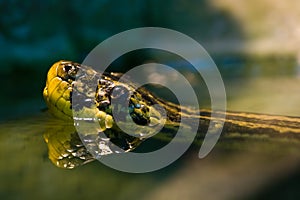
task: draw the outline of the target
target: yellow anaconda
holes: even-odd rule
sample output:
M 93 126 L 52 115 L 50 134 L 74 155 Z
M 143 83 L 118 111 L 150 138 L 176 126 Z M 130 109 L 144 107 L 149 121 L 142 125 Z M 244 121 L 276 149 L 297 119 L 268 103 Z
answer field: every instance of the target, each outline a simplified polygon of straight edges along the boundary
M 69 61 L 58 61 L 49 70 L 47 77 L 46 86 L 43 91 L 43 95 L 50 112 L 55 116 L 68 122 L 73 124 L 73 117 L 80 116 L 82 121 L 97 121 L 99 125 L 98 133 L 103 132 L 110 141 L 125 151 L 130 151 L 134 149 L 143 141 L 151 136 L 151 128 L 163 124 L 162 134 L 168 135 L 170 132 L 174 133 L 182 118 L 187 118 L 191 119 L 189 123 L 183 126 L 191 126 L 195 121 L 200 123 L 199 134 L 204 133 L 211 119 L 211 111 L 207 110 L 195 110 L 177 105 L 163 100 L 155 96 L 145 89 L 141 88 L 135 90 L 133 86 L 135 84 L 129 81 L 125 83 L 118 82 L 121 74 L 105 72 L 101 75 L 90 67 Z M 220 112 L 218 114 L 224 122 L 223 134 L 227 132 L 235 132 L 241 134 L 267 135 L 273 137 L 291 137 L 296 139 L 300 139 L 300 118 L 296 117 L 280 116 L 250 113 L 236 112 Z M 126 108 L 116 104 L 119 113 L 130 113 L 120 121 L 124 124 L 132 120 L 142 128 L 134 131 L 136 135 L 133 134 L 129 135 L 125 133 L 116 125 L 114 117 L 112 113 L 112 101 L 114 100 L 121 102 L 127 101 L 130 103 Z M 52 147 L 52 162 L 58 162 L 67 156 L 60 155 L 60 147 Z M 162 119 L 161 114 L 161 110 L 153 108 L 154 103 L 160 105 L 166 112 L 166 120 Z M 79 159 L 81 155 L 82 160 L 90 160 L 91 156 L 86 151 L 85 154 L 76 154 Z M 108 149 L 101 149 L 100 155 L 108 154 L 113 152 L 113 148 L 109 147 Z M 86 134 L 86 140 L 97 141 L 98 136 Z M 45 135 L 49 147 L 49 137 L 51 140 L 51 135 L 47 134 Z M 74 153 L 66 153 L 69 151 L 64 151 L 66 155 L 76 157 Z M 76 143 L 73 148 L 80 143 L 79 139 L 75 137 Z M 96 83 L 96 88 L 90 85 L 91 82 Z M 76 134 L 76 130 L 71 128 L 73 133 Z M 55 142 L 60 146 L 64 146 L 59 142 Z

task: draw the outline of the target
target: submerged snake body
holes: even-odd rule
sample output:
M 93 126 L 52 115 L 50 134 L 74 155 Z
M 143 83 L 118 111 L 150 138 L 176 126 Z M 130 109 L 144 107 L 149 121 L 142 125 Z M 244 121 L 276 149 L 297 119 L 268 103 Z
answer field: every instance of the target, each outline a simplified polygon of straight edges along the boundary
M 247 133 L 269 135 L 273 137 L 290 137 L 300 139 L 300 119 L 297 117 L 277 116 L 260 114 L 236 112 L 216 112 L 220 118 L 212 119 L 210 110 L 203 110 L 199 111 L 184 107 L 159 99 L 145 89 L 141 88 L 135 90 L 134 83 L 128 82 L 122 83 L 118 81 L 122 74 L 116 73 L 106 73 L 100 74 L 91 68 L 80 64 L 69 61 L 59 61 L 52 66 L 48 72 L 46 86 L 43 92 L 44 98 L 51 113 L 55 116 L 66 121 L 88 122 L 99 122 L 98 130 L 90 130 L 99 134 L 85 134 L 83 138 L 85 142 L 94 141 L 90 143 L 91 148 L 98 150 L 99 155 L 109 154 L 120 150 L 115 150 L 110 144 L 102 145 L 102 150 L 99 144 L 109 140 L 124 151 L 130 151 L 137 147 L 142 141 L 151 136 L 151 128 L 159 125 L 163 125 L 163 135 L 173 131 L 180 125 L 192 127 L 193 123 L 200 123 L 199 133 L 205 133 L 211 120 L 225 120 L 223 133 L 230 132 L 235 132 L 240 134 Z M 114 105 L 118 113 L 125 117 L 120 122 L 126 125 L 129 121 L 133 120 L 140 128 L 132 130 L 134 134 L 129 135 L 125 133 L 116 125 L 115 120 L 112 114 L 112 100 L 118 102 L 129 101 L 129 106 L 124 108 L 120 105 Z M 91 159 L 90 155 L 87 152 L 86 155 L 79 154 L 82 160 Z M 180 124 L 181 118 L 189 118 L 189 124 Z M 166 120 L 162 119 L 161 109 L 166 110 Z M 54 160 L 64 159 L 64 156 L 54 156 Z M 156 108 L 152 107 L 155 103 L 162 107 Z M 91 83 L 96 83 L 95 88 Z M 78 137 L 75 142 L 78 143 Z

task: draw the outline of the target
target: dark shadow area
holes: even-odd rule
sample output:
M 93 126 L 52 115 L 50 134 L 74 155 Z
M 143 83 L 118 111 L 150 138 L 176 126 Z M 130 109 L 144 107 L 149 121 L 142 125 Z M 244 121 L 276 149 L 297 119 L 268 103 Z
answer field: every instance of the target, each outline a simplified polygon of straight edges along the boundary
M 281 178 L 279 181 L 262 188 L 257 193 L 257 194 L 252 195 L 251 194 L 249 198 L 245 198 L 250 200 L 254 199 L 257 200 L 264 199 L 262 200 L 281 199 L 289 199 L 287 200 L 299 199 L 300 197 L 299 189 L 300 185 L 299 180 L 300 176 L 300 172 L 293 172 L 295 173 L 291 173 L 288 177 Z

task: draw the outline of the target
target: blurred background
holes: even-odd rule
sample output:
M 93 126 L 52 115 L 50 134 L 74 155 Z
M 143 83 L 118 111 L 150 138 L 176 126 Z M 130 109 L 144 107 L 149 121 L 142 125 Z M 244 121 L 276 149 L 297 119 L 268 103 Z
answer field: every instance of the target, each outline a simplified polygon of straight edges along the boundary
M 10 1 L 1 1 L 0 37 L 1 53 L 0 57 L 1 63 L 0 73 L 1 77 L 1 119 L 38 110 L 45 107 L 41 98 L 41 92 L 44 85 L 46 73 L 50 66 L 57 60 L 64 59 L 82 62 L 86 55 L 100 42 L 113 35 L 129 29 L 146 26 L 155 26 L 169 28 L 186 34 L 199 42 L 213 58 L 223 75 L 229 99 L 238 92 L 241 99 L 245 106 L 229 102 L 229 109 L 265 112 L 296 115 L 300 113 L 300 106 L 290 106 L 293 108 L 278 108 L 278 105 L 295 104 L 299 98 L 295 96 L 286 101 L 286 88 L 295 91 L 289 95 L 296 93 L 292 83 L 287 80 L 279 80 L 285 83 L 280 85 L 284 88 L 276 88 L 272 87 L 274 83 L 267 79 L 260 81 L 245 80 L 249 78 L 272 77 L 280 78 L 300 76 L 300 38 L 298 22 L 300 15 L 298 3 L 287 1 L 274 1 L 270 0 L 243 2 L 237 0 L 187 1 L 180 0 L 172 1 L 142 1 L 134 0 L 115 3 L 108 1 L 91 1 L 87 3 L 83 1 L 70 2 L 44 1 Z M 262 105 L 257 107 L 249 105 L 254 103 L 245 102 L 253 92 Z M 277 94 L 271 107 L 269 100 L 263 98 Z M 126 67 L 124 63 L 119 65 L 116 71 L 123 71 Z M 250 91 L 246 88 L 255 88 L 259 89 Z
M 114 171 L 98 163 L 72 171 L 57 169 L 47 161 L 47 150 L 37 130 L 24 130 L 34 134 L 34 141 L 23 136 L 23 130 L 20 124 L 15 124 L 13 129 L 7 126 L 8 120 L 29 118 L 33 115 L 38 114 L 46 107 L 42 97 L 42 91 L 45 84 L 47 70 L 55 62 L 62 59 L 82 62 L 85 57 L 94 47 L 107 38 L 122 31 L 134 28 L 150 26 L 169 28 L 184 33 L 199 42 L 212 57 L 220 70 L 225 84 L 228 101 L 228 109 L 233 110 L 296 116 L 300 116 L 300 25 L 300 2 L 289 0 L 254 0 L 250 1 L 230 0 L 131 0 L 119 1 L 97 0 L 60 1 L 56 0 L 39 1 L 1 0 L 0 5 L 0 62 L 0 85 L 1 93 L 0 104 L 2 127 L 0 131 L 1 164 L 0 171 L 0 196 L 7 199 L 28 198 L 50 198 L 54 196 L 64 198 L 73 198 L 86 197 L 116 199 L 136 198 L 155 199 L 179 198 L 196 199 L 202 197 L 208 199 L 260 199 L 285 197 L 292 199 L 300 195 L 296 189 L 300 185 L 297 179 L 300 175 L 295 169 L 300 166 L 298 158 L 281 156 L 259 157 L 252 157 L 238 165 L 233 165 L 241 156 L 237 154 L 222 161 L 224 154 L 215 154 L 200 162 L 196 154 L 187 155 L 171 167 L 157 172 L 141 175 L 132 175 Z M 125 71 L 135 64 L 141 64 L 144 60 L 134 54 L 112 65 L 113 71 Z M 269 161 L 279 161 L 271 164 L 275 168 L 268 169 Z M 150 56 L 144 55 L 145 60 L 154 59 Z M 173 63 L 172 57 L 167 62 Z

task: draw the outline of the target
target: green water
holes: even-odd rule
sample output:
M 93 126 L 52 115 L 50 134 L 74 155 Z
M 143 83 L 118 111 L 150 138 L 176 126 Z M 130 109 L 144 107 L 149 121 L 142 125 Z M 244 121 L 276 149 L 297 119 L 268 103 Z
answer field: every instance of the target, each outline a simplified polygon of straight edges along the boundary
M 38 83 L 28 80 L 27 84 L 31 84 L 31 93 L 21 92 L 25 97 L 23 101 L 16 100 L 9 103 L 9 98 L 19 96 L 14 93 L 1 100 L 7 104 L 1 117 L 2 121 L 0 125 L 0 155 L 1 159 L 0 172 L 0 199 L 7 199 L 161 199 L 198 199 L 202 197 L 206 199 L 267 199 L 273 199 L 292 196 L 294 198 L 300 195 L 298 191 L 299 185 L 298 181 L 300 164 L 300 156 L 296 147 L 289 150 L 288 146 L 295 145 L 292 141 L 272 141 L 261 139 L 234 138 L 234 134 L 231 138 L 221 140 L 213 151 L 204 159 L 198 159 L 197 154 L 200 146 L 195 145 L 177 161 L 171 165 L 158 171 L 144 174 L 130 174 L 117 171 L 109 168 L 99 162 L 93 162 L 72 170 L 61 169 L 54 166 L 48 158 L 48 149 L 42 135 L 45 131 L 48 114 L 40 110 L 45 107 L 41 95 L 43 75 L 40 74 Z M 228 109 L 233 110 L 300 116 L 299 102 L 300 98 L 300 80 L 297 75 L 297 66 L 293 61 L 287 60 L 280 62 L 264 61 L 222 60 L 221 68 L 227 92 L 228 102 Z M 15 88 L 16 84 L 9 87 Z M 6 88 L 7 93 L 10 88 Z

